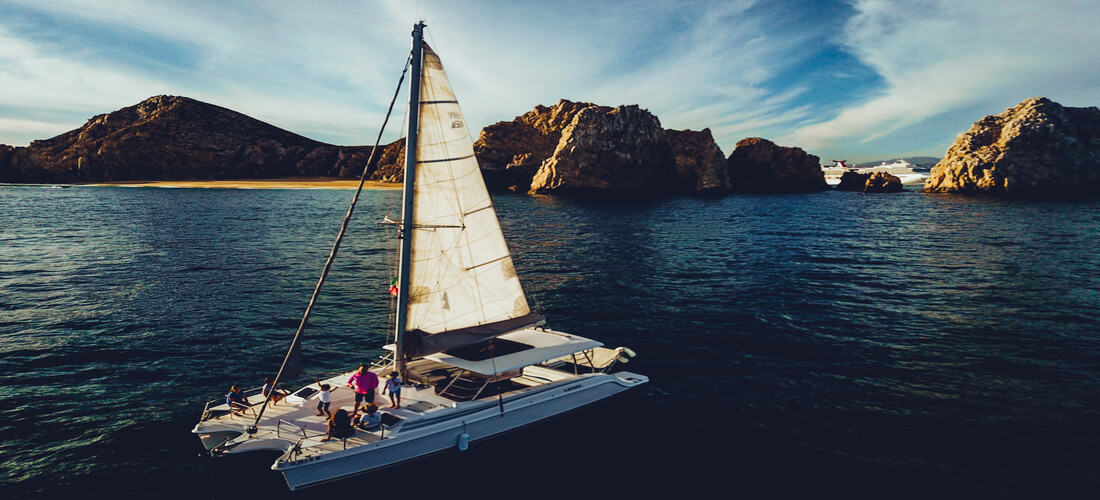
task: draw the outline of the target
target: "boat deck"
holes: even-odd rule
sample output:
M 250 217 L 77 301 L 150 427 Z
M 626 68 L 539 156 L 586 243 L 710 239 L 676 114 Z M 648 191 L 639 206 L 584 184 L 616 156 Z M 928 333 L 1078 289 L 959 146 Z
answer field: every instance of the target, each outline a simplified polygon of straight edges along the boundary
M 421 419 L 434 413 L 454 407 L 456 402 L 437 394 L 435 387 L 444 385 L 461 370 L 436 362 L 423 360 L 409 366 L 411 376 L 417 383 L 402 386 L 400 408 L 390 408 L 389 396 L 377 389 L 374 401 L 383 417 L 384 429 L 370 432 L 357 428 L 351 438 L 322 441 L 327 435 L 328 416 L 317 414 L 317 383 L 303 388 L 275 403 L 269 403 L 257 425 L 257 432 L 251 435 L 242 431 L 252 425 L 265 397 L 258 393 L 249 396 L 251 408 L 231 414 L 224 403 L 210 408 L 212 416 L 202 421 L 196 429 L 197 433 L 227 432 L 225 446 L 220 447 L 222 452 L 232 453 L 262 449 L 289 451 L 297 445 L 298 449 L 293 459 L 336 451 L 379 441 L 387 437 L 388 428 L 401 421 Z M 572 375 L 543 367 L 528 367 L 521 375 L 487 385 L 480 398 L 546 384 Z M 354 408 L 354 391 L 346 386 L 346 382 L 354 372 L 349 372 L 321 381 L 332 386 L 330 412 L 344 409 L 351 413 Z M 360 413 L 364 412 L 365 403 L 360 405 Z
M 320 441 L 327 436 L 328 415 L 317 415 L 316 383 L 274 403 L 269 403 L 258 425 L 258 431 L 251 439 L 279 439 L 291 442 L 300 442 L 301 448 L 333 451 L 345 448 L 344 440 L 336 439 L 326 442 Z M 389 394 L 383 395 L 380 390 L 376 390 L 375 403 L 386 420 L 395 421 L 387 415 L 403 420 L 451 406 L 451 401 L 436 394 L 433 388 L 425 385 L 413 386 L 405 385 L 402 389 L 401 407 L 396 409 L 390 408 Z M 204 424 L 219 424 L 242 429 L 252 425 L 264 399 L 262 393 L 248 396 L 253 408 L 230 414 L 226 405 L 214 406 L 211 410 L 222 415 L 205 420 Z M 321 381 L 330 385 L 332 401 L 329 410 L 333 413 L 342 408 L 351 413 L 354 408 L 354 391 L 346 386 L 346 381 L 355 372 L 349 372 Z M 357 429 L 353 436 L 345 441 L 348 447 L 380 440 L 384 431 L 370 432 Z M 307 393 L 308 397 L 304 398 L 294 395 Z M 365 405 L 360 404 L 360 414 Z

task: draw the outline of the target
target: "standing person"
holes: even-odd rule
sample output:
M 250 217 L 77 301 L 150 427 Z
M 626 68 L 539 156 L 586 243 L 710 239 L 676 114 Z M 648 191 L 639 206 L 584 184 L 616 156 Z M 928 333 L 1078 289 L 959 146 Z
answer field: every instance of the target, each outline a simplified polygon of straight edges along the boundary
M 400 408 L 401 379 L 399 373 L 396 371 L 392 371 L 389 375 L 382 392 L 384 394 L 388 391 L 390 396 L 391 404 L 390 408 L 395 409 Z
M 325 415 L 330 418 L 333 416 L 329 410 L 331 399 L 330 384 L 320 384 L 320 390 L 317 395 L 318 400 L 317 407 L 318 412 L 317 416 Z
M 347 385 L 355 390 L 355 404 L 352 416 L 358 415 L 358 411 L 361 403 L 370 404 L 374 402 L 375 394 L 375 390 L 379 384 L 378 378 L 374 373 L 369 371 L 365 365 L 361 365 L 356 373 L 349 378 Z

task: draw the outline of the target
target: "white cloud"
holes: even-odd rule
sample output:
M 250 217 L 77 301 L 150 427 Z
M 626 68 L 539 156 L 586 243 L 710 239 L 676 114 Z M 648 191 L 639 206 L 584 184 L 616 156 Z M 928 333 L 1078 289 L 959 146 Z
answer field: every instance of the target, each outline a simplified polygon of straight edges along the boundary
M 304 12 L 296 4 L 261 2 L 232 3 L 210 2 L 175 4 L 146 0 L 104 4 L 73 0 L 44 3 L 24 1 L 24 7 L 114 33 L 136 33 L 159 42 L 189 64 L 172 66 L 171 57 L 160 65 L 138 66 L 113 59 L 111 54 L 87 46 L 78 59 L 69 55 L 73 47 L 45 45 L 9 36 L 28 50 L 14 59 L 25 65 L 47 65 L 79 72 L 94 66 L 103 85 L 80 86 L 42 73 L 13 76 L 9 81 L 32 91 L 44 80 L 56 82 L 48 91 L 39 92 L 34 106 L 107 112 L 159 93 L 175 93 L 218 104 L 316 139 L 341 143 L 362 143 L 373 139 L 408 49 L 408 33 L 415 19 L 428 20 L 430 41 L 436 41 L 473 129 L 524 113 L 537 104 L 552 104 L 561 98 L 593 101 L 603 105 L 638 104 L 656 113 L 667 127 L 699 129 L 710 126 L 721 143 L 732 143 L 741 137 L 723 136 L 745 128 L 733 122 L 747 110 L 776 110 L 771 119 L 753 111 L 751 124 L 782 123 L 798 115 L 782 109 L 791 92 L 774 94 L 762 86 L 804 36 L 768 34 L 768 19 L 748 12 L 755 2 L 697 2 L 690 6 L 658 3 L 596 4 L 587 2 L 502 4 L 388 1 L 330 5 Z
M 1100 52 L 1094 50 L 1100 38 L 1094 24 L 1100 17 L 1100 2 L 1075 1 L 1052 4 L 1022 0 L 925 1 L 857 0 L 852 4 L 859 13 L 846 25 L 845 34 L 849 49 L 884 78 L 887 85 L 883 94 L 847 108 L 830 120 L 805 126 L 783 138 L 812 150 L 821 150 L 834 154 L 862 147 L 872 149 L 875 142 L 899 143 L 902 134 L 930 134 L 917 130 L 927 122 L 943 127 L 943 121 L 931 119 L 956 113 L 957 128 L 939 131 L 941 139 L 930 144 L 910 146 L 919 152 L 937 155 L 944 151 L 929 149 L 953 138 L 982 116 L 961 115 L 965 112 L 997 113 L 1030 96 L 1045 95 L 1069 105 L 1096 105 L 1086 102 L 1100 91 Z
M 0 86 L 3 90 L 3 100 L 6 105 L 28 108 L 41 108 L 51 110 L 90 110 L 103 100 L 114 102 L 129 102 L 152 84 L 148 81 L 116 71 L 62 56 L 43 53 L 40 48 L 13 35 L 0 25 Z
M 742 137 L 757 135 L 826 156 L 891 148 L 925 150 L 951 139 L 984 113 L 997 112 L 1029 96 L 1044 95 L 1068 105 L 1094 105 L 1100 80 L 1100 57 L 1093 23 L 1100 15 L 1094 0 L 1066 2 L 1051 6 L 1019 0 L 931 1 L 852 0 L 856 15 L 842 30 L 847 49 L 883 79 L 884 86 L 855 103 L 825 102 L 820 86 L 844 84 L 854 78 L 819 81 L 796 78 L 810 54 L 828 40 L 836 26 L 799 14 L 797 2 L 714 1 L 601 3 L 576 0 L 557 2 L 467 2 L 386 0 L 325 3 L 323 7 L 271 1 L 170 3 L 151 0 L 121 0 L 117 2 L 7 0 L 8 4 L 59 23 L 57 39 L 42 36 L 11 18 L 0 20 L 0 119 L 27 122 L 28 130 L 41 134 L 51 123 L 60 127 L 41 139 L 79 126 L 87 117 L 131 105 L 156 93 L 180 94 L 227 107 L 315 139 L 342 144 L 364 144 L 373 140 L 408 50 L 408 34 L 415 20 L 427 20 L 429 37 L 443 58 L 472 130 L 563 98 L 607 105 L 637 104 L 655 113 L 667 128 L 711 129 L 725 151 Z M 385 140 L 396 139 L 403 106 L 399 106 Z M 0 128 L 0 143 L 28 135 Z M 957 123 L 957 128 L 926 130 L 932 124 Z M 872 87 L 878 82 L 856 81 L 858 89 Z

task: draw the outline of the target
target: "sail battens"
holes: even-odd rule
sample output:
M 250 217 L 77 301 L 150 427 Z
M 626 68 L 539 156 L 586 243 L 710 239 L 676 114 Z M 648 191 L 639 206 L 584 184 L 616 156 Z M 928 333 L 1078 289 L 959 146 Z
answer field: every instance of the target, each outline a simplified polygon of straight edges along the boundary
M 411 296 L 406 309 L 408 321 L 405 327 L 410 356 L 422 355 L 427 349 L 413 345 L 446 345 L 450 348 L 504 333 L 533 324 L 517 318 L 529 318 L 532 313 L 512 264 L 510 253 L 479 168 L 472 141 L 461 111 L 437 55 L 426 43 L 423 47 L 425 62 L 421 79 L 421 95 L 416 157 L 413 227 L 433 230 L 411 231 L 410 279 L 408 287 Z M 487 329 L 485 325 L 507 325 Z
M 436 163 L 449 162 L 463 160 L 476 157 L 474 154 L 470 154 L 462 157 L 448 158 L 439 159 L 431 160 L 418 160 L 417 163 L 418 165 L 425 164 Z
M 493 209 L 493 205 L 488 205 L 480 208 L 474 209 L 463 214 L 463 216 L 470 216 L 477 213 L 485 210 L 489 210 Z
M 501 257 L 466 268 L 467 271 L 471 271 L 477 268 L 492 264 L 501 261 L 505 259 L 510 258 L 510 255 L 506 255 Z
M 414 225 L 413 228 L 416 229 L 465 229 L 465 225 Z

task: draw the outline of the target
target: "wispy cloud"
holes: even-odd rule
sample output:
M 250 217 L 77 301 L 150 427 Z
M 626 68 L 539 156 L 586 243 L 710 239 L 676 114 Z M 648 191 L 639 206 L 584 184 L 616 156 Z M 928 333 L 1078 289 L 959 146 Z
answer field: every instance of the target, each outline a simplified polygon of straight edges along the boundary
M 886 80 L 881 94 L 853 104 L 828 121 L 806 125 L 783 137 L 787 141 L 832 154 L 863 149 L 872 154 L 893 151 L 904 154 L 906 136 L 923 138 L 933 134 L 919 129 L 923 123 L 953 123 L 954 127 L 940 131 L 938 140 L 910 143 L 911 153 L 942 154 L 944 145 L 984 114 L 997 113 L 1027 97 L 1045 95 L 1070 105 L 1094 105 L 1100 83 L 1100 53 L 1094 49 L 1099 39 L 1094 24 L 1100 17 L 1100 2 L 1073 1 L 1054 4 L 1011 0 L 937 1 L 905 2 L 886 0 L 857 0 L 853 4 L 858 14 L 849 21 L 844 32 L 848 48 Z
M 473 130 L 563 98 L 607 105 L 638 104 L 656 114 L 667 128 L 711 129 L 726 153 L 744 136 L 761 136 L 826 157 L 839 154 L 855 159 L 914 152 L 935 153 L 981 115 L 999 111 L 1027 97 L 1044 94 L 1067 105 L 1094 105 L 1100 82 L 1100 37 L 1091 24 L 1100 17 L 1100 3 L 1076 0 L 1050 5 L 1021 0 L 820 0 L 641 2 L 558 1 L 474 2 L 377 0 L 305 6 L 293 2 L 121 0 L 107 3 L 78 0 L 6 0 L 0 7 L 0 98 L 0 142 L 20 144 L 73 129 L 95 114 L 111 111 L 160 93 L 180 94 L 224 106 L 312 138 L 346 145 L 372 141 L 408 52 L 408 34 L 414 21 L 425 19 Z

